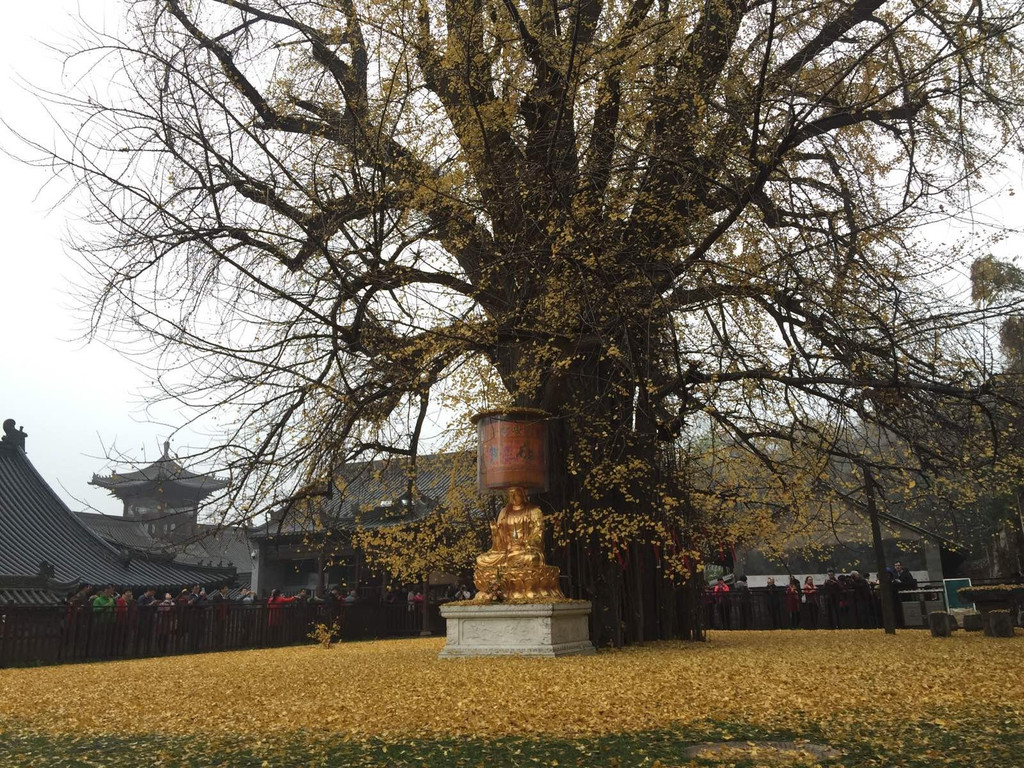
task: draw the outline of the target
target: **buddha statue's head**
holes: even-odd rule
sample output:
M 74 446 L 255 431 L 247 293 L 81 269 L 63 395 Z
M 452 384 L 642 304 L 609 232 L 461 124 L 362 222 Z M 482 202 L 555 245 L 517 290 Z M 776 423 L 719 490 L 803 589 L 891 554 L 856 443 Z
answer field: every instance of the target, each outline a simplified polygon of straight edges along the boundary
M 515 508 L 523 506 L 526 501 L 526 494 L 524 489 L 520 487 L 511 487 L 508 492 L 509 494 L 509 503 Z

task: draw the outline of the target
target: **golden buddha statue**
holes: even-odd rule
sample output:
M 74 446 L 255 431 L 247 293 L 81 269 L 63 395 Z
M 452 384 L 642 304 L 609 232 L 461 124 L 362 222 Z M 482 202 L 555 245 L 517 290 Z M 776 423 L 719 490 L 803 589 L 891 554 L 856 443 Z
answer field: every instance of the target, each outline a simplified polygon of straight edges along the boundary
M 476 602 L 493 602 L 497 600 L 563 598 L 559 585 L 559 569 L 545 564 L 543 552 L 543 515 L 538 506 L 529 504 L 525 490 L 519 486 L 508 489 L 509 502 L 500 512 L 496 522 L 491 524 L 493 544 L 491 549 L 477 557 L 473 580 L 477 589 Z

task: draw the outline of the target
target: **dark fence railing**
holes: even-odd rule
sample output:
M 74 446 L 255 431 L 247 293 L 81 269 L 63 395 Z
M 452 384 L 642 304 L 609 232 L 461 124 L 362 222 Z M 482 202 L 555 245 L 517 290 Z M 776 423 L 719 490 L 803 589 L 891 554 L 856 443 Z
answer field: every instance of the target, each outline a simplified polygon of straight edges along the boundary
M 132 607 L 126 612 L 96 612 L 89 606 L 0 606 L 0 667 L 135 658 L 225 650 L 275 647 L 310 642 L 309 634 L 317 624 L 340 626 L 340 639 L 352 640 L 419 636 L 423 628 L 422 606 L 369 601 L 346 604 L 316 603 L 269 606 L 264 602 Z M 781 589 L 750 588 L 747 594 L 734 590 L 722 601 L 710 589 L 703 594 L 704 626 L 709 629 L 874 628 L 881 626 L 880 596 L 877 587 L 866 594 L 850 591 L 831 597 L 820 590 L 815 595 L 801 596 L 797 607 Z M 926 627 L 928 611 L 943 609 L 941 584 L 921 583 L 916 590 L 898 593 L 897 624 L 904 627 Z M 446 629 L 437 604 L 427 606 L 427 624 L 431 634 L 443 635 Z
M 134 607 L 123 613 L 94 611 L 91 607 L 0 606 L 0 667 L 146 657 L 225 650 L 274 647 L 310 642 L 309 635 L 317 624 L 340 626 L 340 640 L 417 636 L 423 628 L 422 608 L 411 610 L 403 604 L 290 604 L 271 606 L 262 602 Z M 433 634 L 443 634 L 444 624 L 437 605 L 428 605 L 428 627 Z
M 881 600 L 878 588 L 874 587 L 868 592 L 849 590 L 830 595 L 820 589 L 810 595 L 800 594 L 795 602 L 782 589 L 750 588 L 746 593 L 733 589 L 723 598 L 709 589 L 703 593 L 704 623 L 707 629 L 754 629 L 759 630 L 792 628 L 815 629 L 867 629 L 881 627 Z M 944 610 L 942 586 L 922 583 L 915 590 L 896 593 L 896 626 L 907 628 L 927 627 L 927 613 L 933 610 Z

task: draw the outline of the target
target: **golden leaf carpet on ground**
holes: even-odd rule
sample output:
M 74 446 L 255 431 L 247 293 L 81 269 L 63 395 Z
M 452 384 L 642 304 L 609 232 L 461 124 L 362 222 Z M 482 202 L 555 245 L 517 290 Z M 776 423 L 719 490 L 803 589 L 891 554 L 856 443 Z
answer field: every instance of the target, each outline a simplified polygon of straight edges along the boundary
M 998 639 L 962 633 L 943 640 L 918 631 L 886 636 L 878 631 L 804 632 L 714 632 L 707 643 L 660 643 L 580 657 L 546 659 L 511 657 L 441 660 L 436 657 L 444 641 L 434 638 L 340 644 L 329 649 L 313 646 L 54 667 L 0 670 L 0 718 L 19 721 L 44 732 L 108 731 L 114 723 L 120 733 L 193 733 L 199 722 L 207 735 L 315 730 L 350 737 L 408 738 L 542 734 L 569 737 L 670 727 L 712 717 L 771 727 L 792 717 L 836 726 L 849 716 L 862 728 L 874 719 L 890 721 L 897 707 L 901 718 L 928 717 L 938 723 L 950 713 L 1008 708 L 1017 723 L 1024 714 L 1024 638 Z

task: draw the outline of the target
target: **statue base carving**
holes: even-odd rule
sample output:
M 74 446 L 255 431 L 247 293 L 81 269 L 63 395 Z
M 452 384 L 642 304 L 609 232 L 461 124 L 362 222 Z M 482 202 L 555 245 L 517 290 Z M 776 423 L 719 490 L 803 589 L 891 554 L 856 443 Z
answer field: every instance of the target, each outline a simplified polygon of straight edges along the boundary
M 447 629 L 446 645 L 439 655 L 443 658 L 478 656 L 515 655 L 550 657 L 592 654 L 596 652 L 589 635 L 590 603 L 581 601 L 574 602 L 519 604 L 473 604 L 445 605 L 441 607 L 441 615 L 446 619 Z
M 522 599 L 542 601 L 546 599 L 565 598 L 559 586 L 559 568 L 550 565 L 528 566 L 488 566 L 478 565 L 474 572 L 474 584 L 478 592 L 472 601 L 479 604 Z

